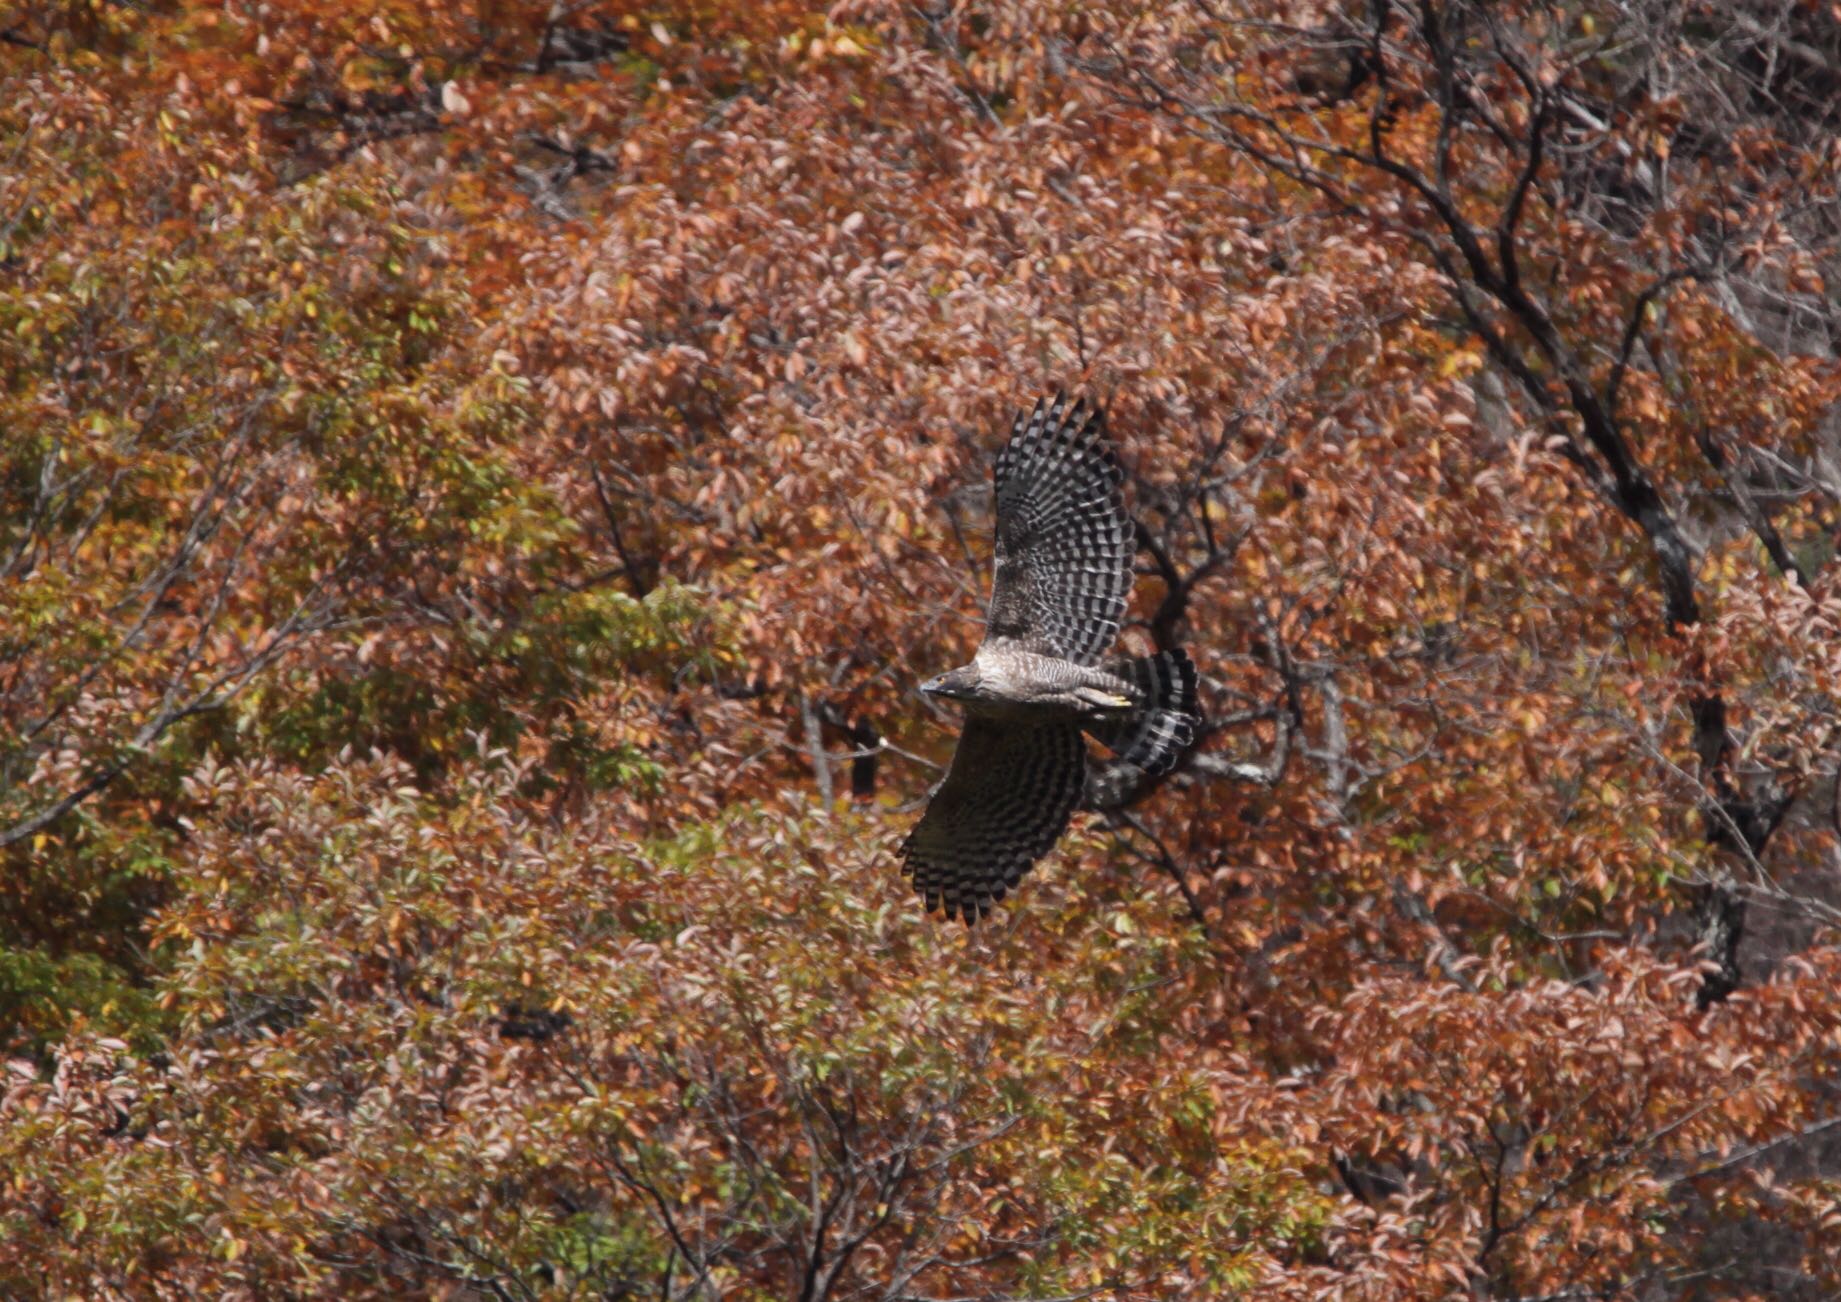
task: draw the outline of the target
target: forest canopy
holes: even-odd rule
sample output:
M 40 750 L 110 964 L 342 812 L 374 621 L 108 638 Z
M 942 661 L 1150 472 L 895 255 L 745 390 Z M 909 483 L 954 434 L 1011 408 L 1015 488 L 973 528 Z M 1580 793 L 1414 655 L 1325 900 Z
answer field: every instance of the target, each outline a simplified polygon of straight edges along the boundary
M 0 1 L 0 1292 L 8 1296 L 602 1299 L 1833 1298 L 1841 1282 L 1841 21 L 1819 0 L 758 0 Z M 1139 535 L 1126 646 L 1192 654 L 1208 724 L 1174 773 L 1099 767 L 1072 831 L 997 913 L 968 929 L 923 913 L 894 853 L 950 755 L 958 720 L 914 691 L 976 647 L 991 576 L 991 465 L 1017 410 L 1060 389 L 1103 404 Z

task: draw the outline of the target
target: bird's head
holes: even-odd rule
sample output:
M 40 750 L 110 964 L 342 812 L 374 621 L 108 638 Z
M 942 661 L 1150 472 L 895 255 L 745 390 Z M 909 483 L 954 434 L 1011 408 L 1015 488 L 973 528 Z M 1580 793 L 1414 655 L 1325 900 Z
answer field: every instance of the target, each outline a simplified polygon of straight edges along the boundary
M 931 697 L 958 700 L 976 699 L 980 694 L 981 681 L 976 666 L 967 665 L 937 676 L 922 684 L 920 690 Z

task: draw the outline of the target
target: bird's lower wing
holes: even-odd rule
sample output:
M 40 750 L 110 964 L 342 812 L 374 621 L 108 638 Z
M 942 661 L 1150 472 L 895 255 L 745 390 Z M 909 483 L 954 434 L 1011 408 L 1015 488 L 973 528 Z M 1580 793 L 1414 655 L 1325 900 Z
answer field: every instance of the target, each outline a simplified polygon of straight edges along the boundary
M 988 912 L 1059 839 L 1083 790 L 1087 754 L 1077 724 L 1061 720 L 1035 724 L 974 718 L 967 721 L 948 773 L 901 850 L 906 872 L 929 910 L 937 908 L 970 924 Z

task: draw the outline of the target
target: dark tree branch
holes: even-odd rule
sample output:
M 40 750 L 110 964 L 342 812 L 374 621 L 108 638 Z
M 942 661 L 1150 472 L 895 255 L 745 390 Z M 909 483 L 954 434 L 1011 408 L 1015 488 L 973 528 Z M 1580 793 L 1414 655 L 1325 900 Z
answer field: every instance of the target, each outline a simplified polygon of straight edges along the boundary
M 1438 270 L 1462 318 L 1561 439 L 1560 449 L 1616 511 L 1637 527 L 1653 559 L 1668 628 L 1682 634 L 1702 622 L 1694 555 L 1673 513 L 1618 420 L 1617 404 L 1650 307 L 1672 285 L 1705 274 L 1699 266 L 1662 275 L 1638 294 L 1616 346 L 1609 376 L 1600 388 L 1584 345 L 1570 338 L 1522 274 L 1521 228 L 1548 159 L 1558 106 L 1578 117 L 1566 70 L 1539 69 L 1491 13 L 1482 13 L 1492 38 L 1485 54 L 1512 77 L 1526 106 L 1526 129 L 1511 133 L 1492 119 L 1488 128 L 1514 178 L 1487 234 L 1460 206 L 1449 187 L 1457 134 L 1469 111 L 1460 63 L 1475 56 L 1448 29 L 1450 15 L 1432 0 L 1421 0 L 1409 20 L 1426 59 L 1424 88 L 1415 92 L 1399 74 L 1413 69 L 1411 55 L 1391 42 L 1387 28 L 1408 12 L 1385 0 L 1373 0 L 1365 35 L 1375 89 L 1368 116 L 1365 147 L 1342 145 L 1243 104 L 1185 96 L 1125 56 L 1110 71 L 1123 71 L 1139 108 L 1176 118 L 1329 200 L 1338 214 L 1376 225 L 1418 245 Z M 1717 680 L 1699 684 L 1689 696 L 1693 746 L 1701 761 L 1701 810 L 1711 842 L 1741 803 L 1727 766 L 1734 748 L 1725 700 Z M 1389 148 L 1394 113 L 1417 95 L 1428 96 L 1440 115 L 1429 174 Z M 1400 217 L 1357 198 L 1337 169 L 1376 172 L 1396 182 L 1412 216 Z M 1736 895 L 1712 887 L 1715 962 L 1736 946 L 1743 924 Z M 1785 573 L 1797 572 L 1774 530 L 1759 510 L 1752 524 Z M 1296 683 L 1286 674 L 1294 715 L 1301 714 Z
M 1757 502 L 1738 467 L 1734 466 L 1710 429 L 1703 425 L 1697 432 L 1697 443 L 1711 466 L 1720 473 L 1746 521 L 1780 573 L 1794 576 L 1806 591 L 1810 586 L 1811 577 L 1790 553 L 1776 527 Z

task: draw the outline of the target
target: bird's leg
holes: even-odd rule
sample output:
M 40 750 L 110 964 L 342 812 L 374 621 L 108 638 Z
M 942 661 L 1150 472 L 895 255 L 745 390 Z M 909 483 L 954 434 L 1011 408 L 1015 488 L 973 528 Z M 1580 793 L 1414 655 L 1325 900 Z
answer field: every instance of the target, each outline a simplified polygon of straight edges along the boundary
M 1131 708 L 1134 703 L 1131 697 L 1121 693 L 1090 685 L 1082 685 L 1073 690 L 1072 695 L 1084 706 L 1094 711 L 1105 712 L 1119 711 Z

